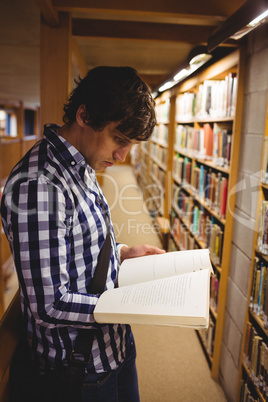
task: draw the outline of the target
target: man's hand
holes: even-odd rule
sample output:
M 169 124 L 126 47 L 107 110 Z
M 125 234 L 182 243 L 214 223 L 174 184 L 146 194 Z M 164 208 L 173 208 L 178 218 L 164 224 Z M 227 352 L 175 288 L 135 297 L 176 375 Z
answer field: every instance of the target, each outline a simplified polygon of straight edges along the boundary
M 138 257 L 148 255 L 157 254 L 161 254 L 165 253 L 165 250 L 163 250 L 157 247 L 144 244 L 146 245 L 139 245 L 131 247 L 122 246 L 121 251 L 121 262 L 122 262 L 126 259 Z

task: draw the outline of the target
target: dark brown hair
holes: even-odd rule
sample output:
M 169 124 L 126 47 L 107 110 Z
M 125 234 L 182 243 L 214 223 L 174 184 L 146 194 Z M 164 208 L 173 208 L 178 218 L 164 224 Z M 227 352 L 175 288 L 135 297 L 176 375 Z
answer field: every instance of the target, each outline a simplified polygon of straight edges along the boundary
M 155 107 L 155 103 L 149 88 L 138 75 L 136 71 L 130 67 L 113 67 L 101 66 L 90 70 L 84 79 L 79 78 L 76 82 L 77 85 L 70 94 L 67 102 L 64 106 L 64 112 L 63 121 L 67 124 L 72 124 L 76 119 L 76 112 L 81 105 L 85 105 L 86 111 L 85 123 L 92 127 L 96 131 L 102 130 L 109 122 L 119 121 L 118 129 L 129 138 L 141 141 L 146 140 L 150 137 L 156 124 Z

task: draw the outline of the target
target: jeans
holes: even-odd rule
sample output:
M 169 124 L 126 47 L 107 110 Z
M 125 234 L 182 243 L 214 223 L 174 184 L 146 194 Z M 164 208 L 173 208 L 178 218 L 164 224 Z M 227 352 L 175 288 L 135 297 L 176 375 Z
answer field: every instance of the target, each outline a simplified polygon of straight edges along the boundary
M 134 340 L 131 333 L 127 346 L 127 356 L 125 360 L 117 369 L 107 373 L 93 374 L 87 374 L 85 378 L 82 390 L 82 402 L 140 402 L 138 386 L 138 380 L 135 359 L 136 361 L 136 350 Z
M 26 339 L 22 339 L 14 355 L 10 371 L 10 402 L 17 402 L 25 401 L 30 402 L 98 402 L 139 402 L 139 395 L 137 374 L 135 361 L 136 357 L 136 352 L 135 345 L 132 333 L 131 333 L 127 343 L 126 359 L 117 369 L 107 373 L 96 374 L 96 373 L 86 375 L 82 389 L 82 393 L 77 395 L 75 399 L 69 395 L 61 397 L 62 372 L 59 370 L 52 370 L 45 375 L 38 375 L 38 372 L 33 365 Z

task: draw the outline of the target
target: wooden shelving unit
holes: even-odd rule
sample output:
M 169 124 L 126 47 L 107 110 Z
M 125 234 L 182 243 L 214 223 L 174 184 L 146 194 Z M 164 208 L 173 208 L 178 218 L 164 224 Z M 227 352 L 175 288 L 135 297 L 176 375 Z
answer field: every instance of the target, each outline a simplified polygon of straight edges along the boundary
M 263 144 L 262 167 L 260 178 L 258 206 L 256 217 L 256 224 L 254 236 L 248 297 L 247 310 L 241 350 L 240 365 L 240 378 L 237 400 L 242 400 L 242 394 L 250 394 L 256 400 L 263 402 L 268 400 L 268 386 L 267 381 L 268 359 L 268 320 L 267 318 L 268 312 L 266 303 L 268 302 L 268 285 L 267 278 L 268 258 L 267 251 L 261 249 L 259 241 L 260 221 L 260 216 L 263 202 L 268 201 L 268 192 L 267 177 L 265 184 L 264 178 L 267 168 L 268 146 L 268 95 L 267 93 L 266 120 Z M 263 378 L 266 374 L 266 380 Z
M 217 378 L 219 373 L 220 355 L 222 338 L 231 244 L 235 195 L 227 197 L 236 183 L 239 157 L 244 82 L 244 52 L 239 49 L 180 84 L 166 92 L 156 99 L 158 119 L 157 127 L 146 149 L 141 145 L 140 150 L 140 169 L 139 174 L 141 186 L 144 190 L 144 196 L 155 216 L 160 216 L 170 219 L 170 231 L 169 250 L 174 250 L 186 248 L 206 248 L 210 247 L 195 229 L 193 222 L 193 207 L 196 206 L 220 228 L 222 242 L 220 246 L 222 255 L 216 255 L 211 248 L 211 259 L 214 267 L 215 275 L 213 279 L 213 292 L 218 287 L 218 294 L 212 297 L 210 309 L 211 321 L 209 330 L 198 333 L 201 342 L 211 369 L 212 378 Z M 231 151 L 229 161 L 216 160 L 197 153 L 187 147 L 178 147 L 178 133 L 179 127 L 191 127 L 194 131 L 203 130 L 206 124 L 212 129 L 215 124 L 221 127 L 225 127 L 231 137 Z M 196 114 L 196 104 L 201 86 L 209 84 L 213 81 L 221 84 L 228 81 L 234 83 L 236 89 L 233 93 L 233 103 L 226 101 L 230 108 L 221 113 L 209 110 L 206 115 Z M 215 174 L 219 181 L 225 178 L 227 195 L 226 200 L 226 210 L 223 214 L 215 207 L 215 203 L 210 203 L 197 192 L 194 179 L 195 175 L 194 170 L 201 167 L 206 170 Z M 188 168 L 189 180 L 181 179 L 174 170 L 174 164 L 177 157 L 191 162 Z M 184 110 L 180 115 L 179 110 L 180 97 L 186 94 L 195 99 L 195 113 L 190 115 Z M 183 213 L 177 202 L 181 194 L 190 201 L 187 213 Z M 158 198 L 149 190 L 155 180 L 151 177 L 157 177 L 159 190 Z M 187 242 L 182 246 L 181 238 L 188 236 Z
M 24 104 L 21 102 L 13 102 L 0 99 L 0 197 L 10 171 L 21 158 L 33 145 L 40 137 L 39 108 Z M 18 283 L 8 242 L 4 233 L 0 221 L 0 320 L 16 292 L 18 287 Z

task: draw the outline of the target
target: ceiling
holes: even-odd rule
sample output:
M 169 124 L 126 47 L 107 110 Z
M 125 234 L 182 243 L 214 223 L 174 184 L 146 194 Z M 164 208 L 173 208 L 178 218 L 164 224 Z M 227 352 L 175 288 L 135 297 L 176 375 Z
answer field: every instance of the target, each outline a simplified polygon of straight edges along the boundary
M 126 65 L 133 66 L 149 85 L 154 90 L 177 71 L 185 63 L 190 52 L 195 46 L 207 44 L 208 39 L 218 26 L 244 4 L 246 0 L 140 0 L 131 1 L 125 0 L 16 0 L 8 1 L 0 0 L 0 99 L 22 100 L 27 103 L 39 104 L 39 76 L 40 64 L 39 60 L 40 44 L 40 12 L 47 23 L 57 25 L 58 12 L 70 12 L 72 16 L 72 35 L 85 62 L 88 69 L 101 65 L 121 66 Z M 79 73 L 73 64 L 72 76 L 76 77 Z

